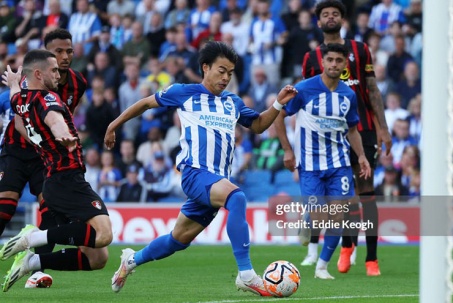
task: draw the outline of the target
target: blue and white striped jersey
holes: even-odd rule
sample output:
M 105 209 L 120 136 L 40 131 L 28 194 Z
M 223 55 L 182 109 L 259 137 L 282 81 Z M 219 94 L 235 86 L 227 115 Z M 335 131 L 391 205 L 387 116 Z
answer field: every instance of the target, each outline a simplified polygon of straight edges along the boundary
M 3 145 L 4 136 L 8 125 L 13 118 L 15 114 L 11 109 L 10 98 L 10 90 L 11 89 L 7 88 L 0 95 L 0 114 L 2 122 L 2 131 L 0 137 L 0 146 Z
M 287 105 L 285 109 L 288 115 L 297 114 L 296 118 L 295 141 L 294 151 L 296 158 L 296 165 L 304 171 L 316 171 L 342 167 L 351 165 L 349 155 L 350 145 L 345 136 L 347 134 L 349 127 L 356 125 L 359 121 L 356 96 L 354 91 L 341 81 L 335 91 L 332 92 L 322 83 L 321 74 L 314 77 L 300 82 L 295 85 L 298 93 Z
M 180 141 L 181 151 L 176 158 L 177 168 L 181 171 L 187 166 L 202 169 L 229 178 L 230 176 L 235 144 L 235 132 L 236 122 L 248 128 L 259 115 L 259 113 L 245 106 L 242 100 L 235 94 L 225 91 L 221 95 L 217 96 L 211 93 L 201 84 L 175 84 L 155 94 L 156 99 L 160 106 L 176 107 L 181 121 L 181 134 Z

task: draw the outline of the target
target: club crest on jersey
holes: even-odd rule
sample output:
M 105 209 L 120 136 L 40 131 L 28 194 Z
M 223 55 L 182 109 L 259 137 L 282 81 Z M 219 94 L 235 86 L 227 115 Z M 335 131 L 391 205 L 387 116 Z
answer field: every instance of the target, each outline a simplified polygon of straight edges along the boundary
M 232 112 L 234 108 L 234 105 L 232 101 L 230 100 L 228 100 L 224 102 L 223 105 L 226 110 Z
M 100 210 L 102 209 L 102 205 L 101 205 L 100 201 L 96 200 L 94 201 L 92 201 L 91 204 L 96 208 Z
M 349 56 L 349 61 L 353 62 L 354 60 L 355 62 L 355 58 L 353 53 L 350 53 Z
M 52 94 L 48 93 L 50 94 L 48 94 L 44 97 L 44 101 L 45 100 L 48 102 L 52 102 L 56 101 L 56 97 Z
M 0 172 L 0 181 L 3 179 L 4 173 L 5 172 Z
M 72 95 L 70 96 L 69 97 L 67 101 L 67 105 L 71 105 L 73 101 L 73 96 Z
M 168 86 L 167 88 L 165 88 L 159 92 L 159 97 L 160 97 L 168 91 L 173 85 Z
M 28 87 L 28 82 L 26 78 L 24 78 L 22 82 L 20 84 L 21 89 L 27 89 Z
M 343 101 L 340 105 L 340 110 L 344 115 L 349 109 L 349 104 L 345 101 Z

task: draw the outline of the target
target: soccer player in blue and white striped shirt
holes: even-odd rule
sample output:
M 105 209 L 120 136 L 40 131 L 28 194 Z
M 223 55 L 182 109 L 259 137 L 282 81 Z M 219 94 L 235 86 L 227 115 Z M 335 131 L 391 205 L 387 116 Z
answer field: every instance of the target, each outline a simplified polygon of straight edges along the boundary
M 173 231 L 154 240 L 146 247 L 136 252 L 131 249 L 125 249 L 121 258 L 121 265 L 112 280 L 112 288 L 116 293 L 122 289 L 127 277 L 136 266 L 155 260 L 161 259 L 169 256 L 177 251 L 186 249 L 198 234 L 204 230 L 214 218 L 220 206 L 228 210 L 227 230 L 239 271 L 236 281 L 237 288 L 263 296 L 271 296 L 264 288 L 263 281 L 253 270 L 249 255 L 250 243 L 248 225 L 246 219 L 246 198 L 242 190 L 229 181 L 234 151 L 236 122 L 259 134 L 269 127 L 278 115 L 284 104 L 296 95 L 297 91 L 290 85 L 285 86 L 279 93 L 273 105 L 264 112 L 259 113 L 245 106 L 239 97 L 225 90 L 232 76 L 237 58 L 237 54 L 232 48 L 221 42 L 210 41 L 200 50 L 199 61 L 203 79 L 202 84 L 175 84 L 162 91 L 140 100 L 126 110 L 108 126 L 104 142 L 109 149 L 115 145 L 115 130 L 128 120 L 141 114 L 147 109 L 162 106 L 176 108 L 181 121 L 181 133 L 180 144 L 182 149 L 177 158 L 177 167 L 182 173 L 182 188 L 189 198 L 182 207 Z
M 366 178 L 371 175 L 371 168 L 365 156 L 357 126 L 359 119 L 355 92 L 340 80 L 340 75 L 346 66 L 349 53 L 345 46 L 340 44 L 328 44 L 323 53 L 322 62 L 324 69 L 323 73 L 307 80 L 303 80 L 294 86 L 298 91 L 297 96 L 289 102 L 276 121 L 276 126 L 280 141 L 285 152 L 284 159 L 285 167 L 292 171 L 297 167 L 299 174 L 301 193 L 304 203 L 309 206 L 312 227 L 316 229 L 316 224 L 323 221 L 329 223 L 333 226 L 326 228 L 324 245 L 316 267 L 315 277 L 323 279 L 334 279 L 327 271 L 327 265 L 340 239 L 343 228 L 343 213 L 347 211 L 347 201 L 354 196 L 353 174 L 349 156 L 351 146 L 358 156 L 362 177 Z M 283 119 L 287 115 L 296 114 L 295 145 L 293 150 L 288 140 Z M 327 208 L 317 207 L 327 205 Z

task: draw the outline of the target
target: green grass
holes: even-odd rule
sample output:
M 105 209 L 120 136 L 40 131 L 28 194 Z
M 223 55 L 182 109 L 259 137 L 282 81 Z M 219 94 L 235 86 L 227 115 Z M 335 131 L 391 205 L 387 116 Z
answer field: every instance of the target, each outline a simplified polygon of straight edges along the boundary
M 109 248 L 110 258 L 105 269 L 91 272 L 70 272 L 48 271 L 54 278 L 54 285 L 48 289 L 24 289 L 25 277 L 19 281 L 6 293 L 0 293 L 0 302 L 47 302 L 220 302 L 230 303 L 259 302 L 354 302 L 366 303 L 393 302 L 399 303 L 418 302 L 419 250 L 418 246 L 379 246 L 379 258 L 382 275 L 378 277 L 366 277 L 363 261 L 352 267 L 348 274 L 339 274 L 336 269 L 337 252 L 329 266 L 330 272 L 337 279 L 327 281 L 313 278 L 314 267 L 302 267 L 298 266 L 306 249 L 296 245 L 286 246 L 253 246 L 251 252 L 254 268 L 260 273 L 273 260 L 284 259 L 296 264 L 301 272 L 301 287 L 292 297 L 282 299 L 272 298 L 262 298 L 249 293 L 237 292 L 234 283 L 237 273 L 234 259 L 229 246 L 193 246 L 166 259 L 142 265 L 128 280 L 123 290 L 117 294 L 111 291 L 111 276 L 118 268 L 122 246 L 113 246 Z M 8 260 L 0 263 L 0 272 L 3 276 L 13 261 Z M 357 259 L 363 259 L 365 247 L 360 245 Z M 142 248 L 131 246 L 135 249 Z

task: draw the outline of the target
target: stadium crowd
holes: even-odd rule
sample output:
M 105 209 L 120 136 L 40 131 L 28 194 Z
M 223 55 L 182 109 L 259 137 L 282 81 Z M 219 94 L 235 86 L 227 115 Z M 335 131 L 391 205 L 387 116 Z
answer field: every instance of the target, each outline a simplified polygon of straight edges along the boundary
M 43 47 L 42 37 L 56 27 L 67 28 L 72 33 L 74 50 L 72 68 L 83 73 L 88 82 L 88 89 L 83 102 L 74 113 L 74 120 L 83 145 L 87 169 L 86 178 L 105 202 L 142 202 L 183 201 L 185 197 L 180 186 L 180 175 L 173 164 L 179 151 L 180 121 L 175 111 L 154 109 L 146 111 L 141 117 L 129 121 L 117 133 L 120 143 L 112 152 L 104 149 L 103 138 L 108 125 L 125 109 L 140 99 L 168 87 L 174 83 L 200 83 L 201 79 L 197 58 L 199 49 L 209 40 L 223 41 L 233 46 L 240 57 L 232 81 L 226 89 L 239 95 L 249 107 L 261 112 L 271 104 L 282 86 L 300 80 L 303 56 L 322 42 L 323 36 L 317 25 L 313 10 L 316 0 L 80 0 L 0 0 L 0 72 L 4 71 L 7 65 L 18 67 L 28 50 Z M 385 116 L 393 137 L 393 145 L 390 155 L 380 154 L 375 172 L 376 194 L 393 198 L 403 196 L 415 197 L 420 195 L 421 79 L 422 32 L 422 0 L 342 0 L 348 10 L 347 22 L 342 26 L 342 37 L 365 42 L 370 47 L 377 83 L 385 103 Z M 233 182 L 242 183 L 246 192 L 247 174 L 254 171 L 271 173 L 267 184 L 260 184 L 264 188 L 277 184 L 285 169 L 283 165 L 283 151 L 273 126 L 261 135 L 254 135 L 239 126 L 236 130 L 236 156 L 233 165 Z M 286 119 L 289 138 L 293 132 L 294 119 Z

